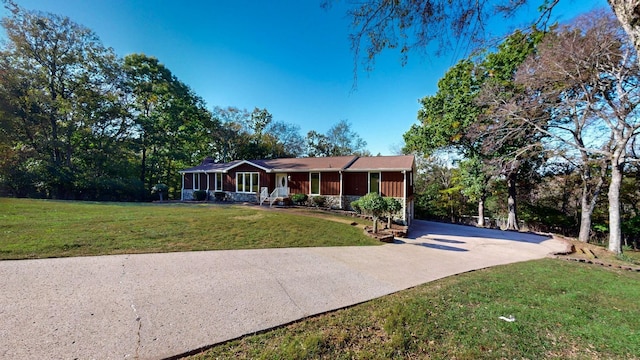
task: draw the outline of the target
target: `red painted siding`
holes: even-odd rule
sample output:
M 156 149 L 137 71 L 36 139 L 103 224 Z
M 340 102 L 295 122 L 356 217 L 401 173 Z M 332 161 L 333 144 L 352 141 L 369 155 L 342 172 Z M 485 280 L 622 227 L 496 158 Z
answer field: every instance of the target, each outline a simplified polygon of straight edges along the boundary
M 340 177 L 339 173 L 335 172 L 324 172 L 320 174 L 320 195 L 340 195 Z
M 267 187 L 271 188 L 271 183 L 269 175 L 263 170 L 249 164 L 243 164 L 233 169 L 228 173 L 227 181 L 228 179 L 229 183 L 228 185 L 225 181 L 225 191 L 236 192 L 236 174 L 239 172 L 255 172 L 259 173 L 259 188 L 263 187 Z
M 381 195 L 387 197 L 404 197 L 404 186 L 403 188 L 404 180 L 404 174 L 400 172 L 381 172 Z
M 289 173 L 290 178 L 288 182 L 291 194 L 309 194 L 310 189 L 309 180 L 309 172 L 301 172 L 299 173 Z
M 228 174 L 223 174 L 223 191 L 235 192 L 235 173 L 232 178 L 231 174 L 230 174 L 226 173 Z
M 344 172 L 343 175 L 344 190 L 343 193 L 344 195 L 363 196 L 367 194 L 368 190 L 368 172 Z

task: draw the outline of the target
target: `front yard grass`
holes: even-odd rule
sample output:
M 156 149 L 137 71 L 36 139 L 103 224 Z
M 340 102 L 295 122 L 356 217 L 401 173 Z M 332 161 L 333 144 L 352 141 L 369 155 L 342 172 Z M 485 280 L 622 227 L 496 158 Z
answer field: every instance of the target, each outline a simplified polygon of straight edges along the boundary
M 291 247 L 374 245 L 380 244 L 363 234 L 362 228 L 334 221 L 283 212 L 267 211 L 254 207 L 226 205 L 172 203 L 159 204 L 139 203 L 102 203 L 0 198 L 0 259 L 23 259 L 135 253 Z
M 552 259 L 544 259 L 491 268 L 446 278 L 355 306 L 304 320 L 260 334 L 246 337 L 216 346 L 189 359 L 468 359 L 638 359 L 640 355 L 640 273 Z M 508 322 L 499 319 L 512 315 L 516 321 Z

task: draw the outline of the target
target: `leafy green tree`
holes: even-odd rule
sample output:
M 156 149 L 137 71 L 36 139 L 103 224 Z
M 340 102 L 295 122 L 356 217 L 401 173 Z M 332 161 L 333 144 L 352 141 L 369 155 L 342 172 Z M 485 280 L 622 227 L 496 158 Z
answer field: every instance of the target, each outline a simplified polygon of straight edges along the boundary
M 488 194 L 488 186 L 491 179 L 490 174 L 494 172 L 492 169 L 487 169 L 487 164 L 483 162 L 479 155 L 464 160 L 459 163 L 460 173 L 461 191 L 470 201 L 478 203 L 478 219 L 477 224 L 480 228 L 485 226 L 485 204 Z
M 1 19 L 7 41 L 2 49 L 0 59 L 0 92 L 3 117 L 7 124 L 4 128 L 9 129 L 3 148 L 10 157 L 9 161 L 24 161 L 25 176 L 16 179 L 15 173 L 7 173 L 9 181 L 28 182 L 39 192 L 45 196 L 57 198 L 69 198 L 77 196 L 76 184 L 97 175 L 123 176 L 114 165 L 101 169 L 91 163 L 102 164 L 101 159 L 127 156 L 111 139 L 113 134 L 125 134 L 130 128 L 120 106 L 120 64 L 112 50 L 104 47 L 94 32 L 62 16 L 25 10 L 8 0 L 5 5 L 11 12 L 11 16 Z
M 315 131 L 310 131 L 307 135 L 307 155 L 311 157 L 342 156 L 354 155 L 369 156 L 370 154 L 366 147 L 366 143 L 356 132 L 351 129 L 351 124 L 346 120 L 341 120 L 330 128 L 326 134 L 321 134 Z
M 492 108 L 481 97 L 484 88 L 489 85 L 496 89 L 500 89 L 505 97 L 513 96 L 513 77 L 518 67 L 534 49 L 542 34 L 539 30 L 528 34 L 517 31 L 499 45 L 496 52 L 486 54 L 475 62 L 468 60 L 463 60 L 450 69 L 438 83 L 438 91 L 435 95 L 426 97 L 421 102 L 423 106 L 418 115 L 421 124 L 413 125 L 404 136 L 406 144 L 404 151 L 415 151 L 426 154 L 445 149 L 455 149 L 468 158 L 482 159 L 483 165 L 477 164 L 474 171 L 465 173 L 465 182 L 487 185 L 490 176 L 504 176 L 509 184 L 508 203 L 508 229 L 518 229 L 516 205 L 516 186 L 521 163 L 525 154 L 532 137 L 524 128 L 519 132 L 501 132 L 500 123 L 492 119 Z M 482 196 L 471 196 L 478 201 L 483 200 Z M 484 218 L 484 214 L 478 214 L 479 221 Z M 450 190 L 446 190 L 448 196 L 453 196 Z M 481 190 L 473 189 L 476 194 Z M 471 179 L 472 174 L 478 178 Z M 488 169 L 495 172 L 487 173 Z M 479 205 L 479 210 L 484 208 Z
M 385 204 L 386 202 L 385 208 L 387 219 L 387 228 L 391 230 L 392 221 L 393 217 L 396 213 L 402 209 L 402 204 L 396 199 L 392 197 L 384 197 Z
M 594 160 L 606 160 L 611 173 L 608 196 L 609 202 L 610 250 L 619 254 L 622 240 L 620 192 L 625 164 L 631 159 L 630 146 L 640 131 L 640 91 L 638 85 L 640 78 L 640 68 L 636 54 L 616 19 L 601 12 L 593 12 L 577 19 L 574 23 L 549 36 L 540 47 L 540 51 L 521 67 L 516 83 L 521 89 L 520 94 L 496 103 L 496 91 L 490 92 L 489 97 L 493 97 L 495 113 L 506 129 L 532 128 L 550 139 L 546 144 L 559 152 L 575 153 L 575 163 L 579 163 L 584 181 L 583 188 L 590 186 L 590 175 Z M 583 196 L 581 240 L 586 241 L 592 207 L 587 198 Z M 601 179 L 595 189 L 602 186 Z M 596 197 L 597 192 L 590 196 Z
M 132 95 L 131 113 L 136 125 L 136 144 L 140 153 L 140 179 L 147 189 L 160 181 L 167 184 L 172 189 L 180 189 L 177 171 L 207 156 L 211 150 L 208 144 L 208 134 L 216 124 L 212 121 L 211 114 L 207 111 L 203 100 L 193 93 L 189 87 L 177 79 L 158 59 L 141 54 L 131 54 L 124 58 L 124 70 L 126 74 L 126 85 Z
M 378 234 L 378 219 L 387 211 L 386 208 L 387 204 L 383 197 L 376 193 L 368 193 L 368 194 L 359 199 L 359 206 L 363 213 L 372 216 L 373 220 L 373 232 Z

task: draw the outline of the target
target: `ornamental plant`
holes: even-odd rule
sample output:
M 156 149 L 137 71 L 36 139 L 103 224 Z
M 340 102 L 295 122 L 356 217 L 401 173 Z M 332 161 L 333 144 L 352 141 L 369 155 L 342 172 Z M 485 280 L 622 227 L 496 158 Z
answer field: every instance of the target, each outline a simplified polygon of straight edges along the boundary
M 377 193 L 369 193 L 363 197 L 359 201 L 362 212 L 373 217 L 373 232 L 376 233 L 378 232 L 378 221 L 379 217 L 385 213 L 387 204 L 383 197 L 382 197 Z
M 153 186 L 151 191 L 152 193 L 153 194 L 158 193 L 159 195 L 160 201 L 163 201 L 163 195 L 168 193 L 168 189 L 169 189 L 167 185 L 162 183 L 159 183 L 154 186 Z
M 387 228 L 391 230 L 391 225 L 393 217 L 398 211 L 402 209 L 402 205 L 396 198 L 390 197 L 385 197 L 384 200 L 386 204 L 386 214 L 388 223 Z

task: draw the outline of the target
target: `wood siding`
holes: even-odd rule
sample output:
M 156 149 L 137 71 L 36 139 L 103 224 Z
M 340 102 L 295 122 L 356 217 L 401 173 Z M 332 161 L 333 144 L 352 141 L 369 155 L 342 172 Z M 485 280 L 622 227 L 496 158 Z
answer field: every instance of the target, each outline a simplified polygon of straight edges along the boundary
M 320 195 L 340 195 L 340 174 L 337 172 L 324 172 L 320 174 Z
M 289 173 L 290 178 L 288 182 L 289 189 L 291 194 L 309 194 L 310 189 L 309 178 L 309 172 L 300 172 L 298 173 Z
M 344 188 L 343 195 L 363 196 L 367 194 L 368 190 L 368 172 L 344 172 L 343 175 Z
M 236 190 L 236 174 L 240 172 L 257 172 L 259 175 L 259 186 L 258 193 L 261 187 L 267 187 L 271 188 L 271 183 L 268 174 L 263 170 L 252 165 L 248 164 L 243 164 L 236 167 L 229 171 L 225 180 L 225 184 L 224 191 L 235 192 Z
M 404 174 L 400 172 L 381 172 L 381 180 L 380 191 L 382 196 L 387 197 L 404 197 Z

